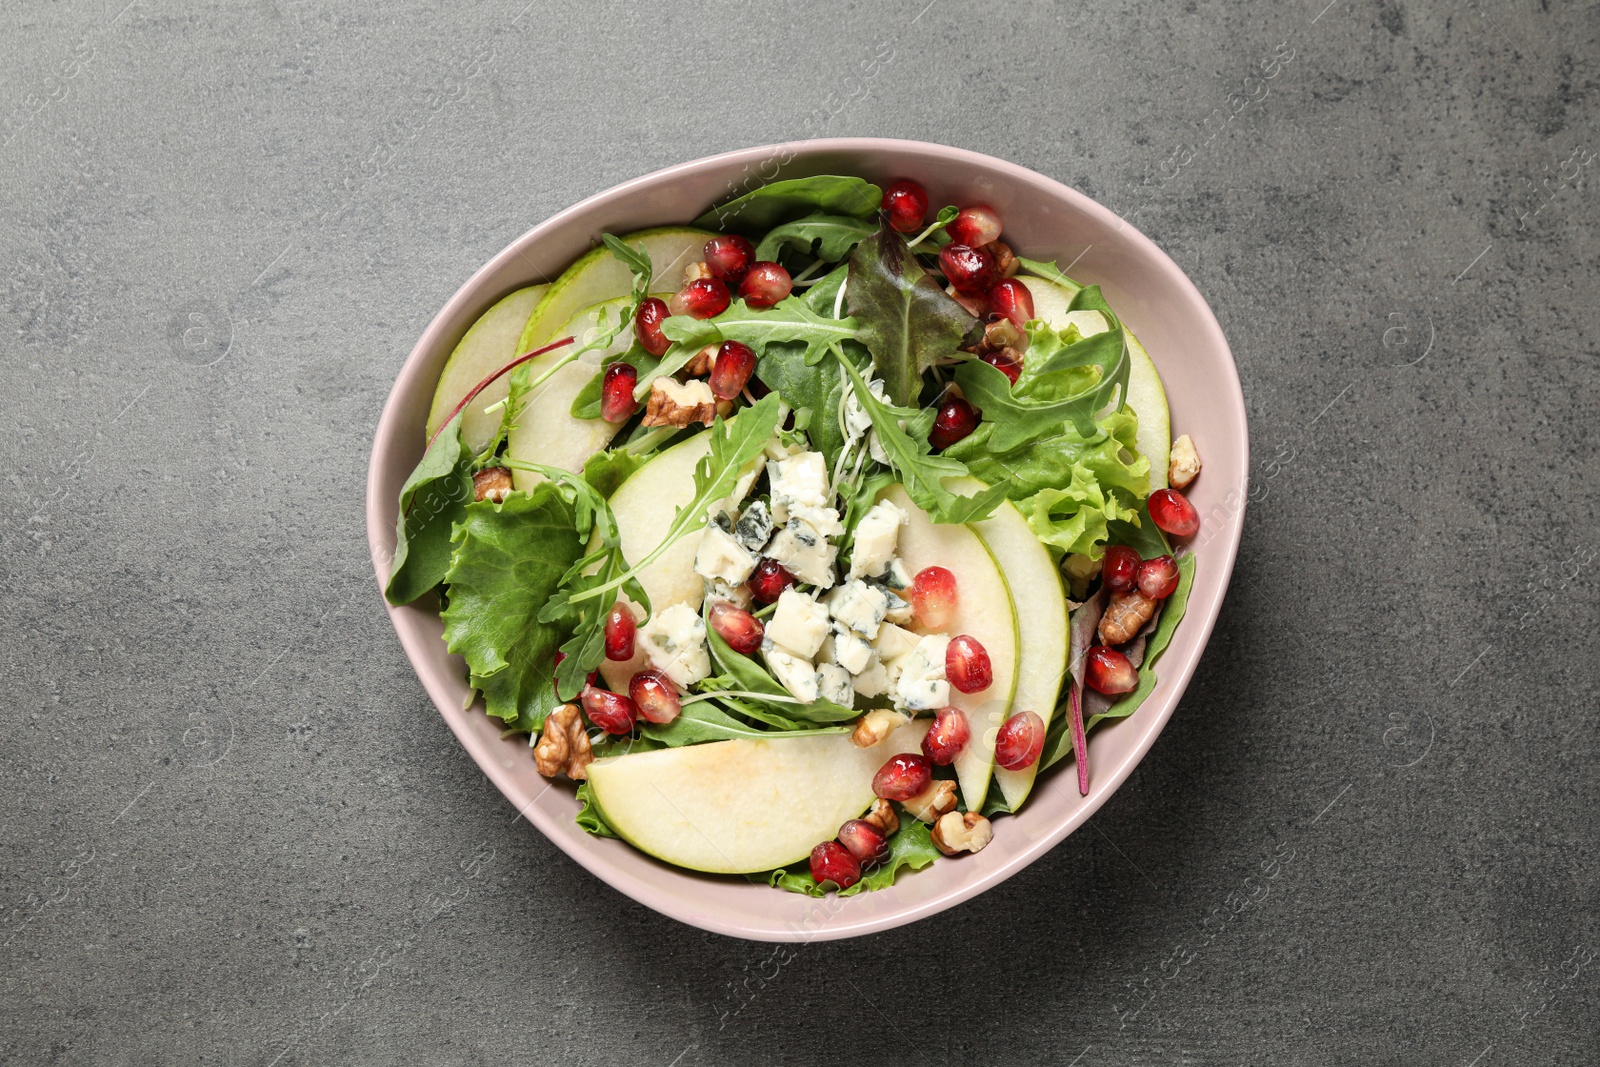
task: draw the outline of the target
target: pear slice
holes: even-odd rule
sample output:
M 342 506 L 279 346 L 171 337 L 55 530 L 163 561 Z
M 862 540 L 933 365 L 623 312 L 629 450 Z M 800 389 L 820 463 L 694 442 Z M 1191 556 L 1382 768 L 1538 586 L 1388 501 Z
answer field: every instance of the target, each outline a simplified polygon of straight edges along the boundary
M 980 811 L 993 773 L 996 732 L 1009 714 L 1017 681 L 1018 631 L 1017 618 L 1009 588 L 993 553 L 971 526 L 958 524 L 937 524 L 896 485 L 879 494 L 907 511 L 909 523 L 900 530 L 899 554 L 912 575 L 934 564 L 949 569 L 956 577 L 958 602 L 953 620 L 943 631 L 952 637 L 964 634 L 979 640 L 989 655 L 993 671 L 992 685 L 978 693 L 964 694 L 951 687 L 950 701 L 967 715 L 972 737 L 954 764 L 967 810 Z
M 564 335 L 562 329 L 568 321 L 593 305 L 627 295 L 632 289 L 632 276 L 627 268 L 603 244 L 580 257 L 556 280 L 528 320 L 521 335 L 519 352 L 528 352 Z M 620 239 L 627 244 L 642 247 L 653 263 L 652 289 L 672 292 L 682 286 L 684 267 L 703 258 L 704 245 L 714 234 L 706 231 L 682 227 L 663 227 L 623 235 Z
M 1138 416 L 1137 445 L 1141 454 L 1149 458 L 1151 489 L 1167 487 L 1171 439 L 1169 407 L 1159 374 L 1147 351 L 1130 330 L 1128 334 L 1130 362 L 1127 402 Z M 1061 331 L 1074 324 L 1085 337 L 1106 331 L 1109 327 L 1100 312 L 1067 310 L 1076 291 L 1048 280 L 1025 276 L 1018 276 L 1033 297 L 1036 318 Z
M 517 342 L 530 316 L 549 286 L 536 285 L 510 293 L 484 312 L 460 340 L 442 371 L 433 399 L 426 427 L 426 436 L 429 441 L 471 389 L 529 349 L 517 349 Z M 485 388 L 462 413 L 462 439 L 465 447 L 474 452 L 481 451 L 494 437 L 500 424 L 500 412 L 486 413 L 485 409 L 505 399 L 509 388 L 508 378 L 503 377 Z
M 603 818 L 622 838 L 648 854 L 678 866 L 706 872 L 736 874 L 767 871 L 803 860 L 817 844 L 834 838 L 843 822 L 858 816 L 873 802 L 872 777 L 890 756 L 917 751 L 929 724 L 925 720 L 904 724 L 887 739 L 870 748 L 857 748 L 847 732 L 776 735 L 769 739 L 732 740 L 604 758 L 588 765 L 588 779 L 593 800 Z
M 1060 572 L 1017 508 L 1005 500 L 988 519 L 970 524 L 999 564 L 1018 619 L 1019 649 L 1012 706 L 1015 712 L 1036 711 L 1047 727 L 1056 708 L 1069 655 L 1068 612 Z M 995 778 L 1011 811 L 1018 810 L 1032 788 L 1038 764 L 1016 771 L 995 767 Z M 965 478 L 945 483 L 953 490 L 967 495 L 988 488 L 977 479 Z

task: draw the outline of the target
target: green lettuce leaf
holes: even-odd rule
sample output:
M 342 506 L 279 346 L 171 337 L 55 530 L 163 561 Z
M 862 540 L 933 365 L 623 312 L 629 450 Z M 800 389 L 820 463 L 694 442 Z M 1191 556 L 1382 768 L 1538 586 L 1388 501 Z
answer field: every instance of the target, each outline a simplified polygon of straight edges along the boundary
M 461 446 L 462 417 L 458 414 L 440 430 L 417 466 L 409 476 L 400 493 L 395 552 L 385 594 L 390 603 L 398 605 L 411 602 L 437 586 L 446 577 L 452 557 L 451 530 L 473 498 L 472 469 L 474 456 Z
M 757 261 L 775 261 L 786 246 L 806 255 L 816 255 L 828 262 L 838 262 L 846 258 L 854 247 L 876 231 L 878 225 L 873 220 L 839 215 L 816 214 L 774 228 L 762 239 L 755 252 Z
M 941 855 L 932 841 L 930 828 L 919 820 L 904 815 L 897 832 L 889 838 L 889 853 L 885 859 L 865 869 L 861 880 L 848 889 L 839 892 L 838 896 L 850 896 L 891 886 L 900 870 L 920 870 L 937 860 Z M 819 897 L 827 894 L 811 875 L 807 864 L 802 863 L 773 871 L 763 877 L 768 884 L 789 891 Z
M 620 837 L 603 818 L 594 803 L 591 789 L 588 781 L 582 781 L 577 785 L 576 798 L 581 806 L 575 821 L 588 833 L 602 837 L 619 839 Z
M 450 589 L 449 605 L 442 614 L 446 647 L 466 660 L 471 684 L 483 694 L 488 714 L 506 721 L 512 728 L 535 733 L 556 705 L 554 656 L 567 632 L 563 627 L 538 621 L 541 608 L 559 588 L 564 574 L 582 554 L 582 541 L 576 527 L 573 509 L 554 484 L 542 483 L 531 494 L 513 493 L 500 505 L 485 501 L 468 505 L 455 530 L 455 554 L 446 580 Z
M 744 195 L 711 209 L 695 221 L 695 226 L 756 237 L 782 224 L 817 212 L 865 219 L 876 216 L 882 200 L 881 188 L 855 176 L 820 175 L 811 177 L 769 182 Z
M 916 407 L 920 402 L 924 372 L 943 359 L 955 357 L 970 337 L 981 332 L 983 326 L 954 301 L 920 265 L 901 235 L 884 225 L 871 237 L 861 242 L 852 254 L 846 298 L 852 318 L 859 320 L 856 336 L 872 354 L 874 366 L 892 402 L 903 407 Z

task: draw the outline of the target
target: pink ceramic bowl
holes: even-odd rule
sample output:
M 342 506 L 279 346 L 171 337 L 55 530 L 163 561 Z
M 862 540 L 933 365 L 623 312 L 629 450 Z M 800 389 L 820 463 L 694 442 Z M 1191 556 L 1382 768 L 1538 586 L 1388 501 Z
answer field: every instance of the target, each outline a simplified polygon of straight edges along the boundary
M 399 488 L 424 451 L 424 422 L 437 377 L 457 341 L 480 313 L 508 291 L 555 277 L 601 235 L 691 221 L 713 204 L 768 180 L 824 173 L 858 174 L 880 184 L 908 176 L 927 186 L 933 205 L 985 202 L 997 209 L 1019 254 L 1061 263 L 1077 280 L 1101 285 L 1106 297 L 1152 355 L 1168 390 L 1174 435 L 1192 434 L 1205 467 L 1190 495 L 1204 522 L 1191 547 L 1198 569 L 1186 616 L 1159 664 L 1159 685 L 1130 719 L 1098 729 L 1090 739 L 1091 793 L 1081 797 L 1070 765 L 1049 771 L 1019 815 L 997 820 L 995 840 L 984 851 L 903 875 L 892 888 L 848 898 L 813 899 L 732 878 L 700 875 L 657 862 L 622 842 L 587 835 L 573 820 L 578 809 L 569 783 L 554 785 L 537 774 L 525 736 L 506 739 L 478 705 L 469 706 L 464 662 L 447 654 L 433 598 L 389 611 L 405 651 L 442 716 L 469 752 L 518 811 L 577 862 L 626 895 L 682 922 L 727 935 L 773 942 L 845 938 L 896 927 L 953 907 L 1023 869 L 1087 820 L 1128 777 L 1174 712 L 1219 615 L 1240 539 L 1249 467 L 1246 414 L 1236 369 L 1224 335 L 1200 293 L 1166 254 L 1106 208 L 1057 182 L 1004 160 L 937 144 L 866 138 L 818 140 L 747 149 L 686 163 L 626 182 L 558 213 L 521 236 L 469 279 L 434 318 L 402 367 L 378 425 L 367 490 L 368 538 L 380 588 L 390 567 Z

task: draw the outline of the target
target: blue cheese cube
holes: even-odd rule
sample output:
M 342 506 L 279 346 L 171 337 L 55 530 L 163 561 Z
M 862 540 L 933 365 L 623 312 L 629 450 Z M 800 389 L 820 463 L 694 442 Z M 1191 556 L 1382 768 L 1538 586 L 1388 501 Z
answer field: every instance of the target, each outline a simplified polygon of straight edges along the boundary
M 885 584 L 897 590 L 905 590 L 911 587 L 913 583 L 913 578 L 902 559 L 895 557 L 890 561 L 883 574 L 882 578 Z
M 703 583 L 704 599 L 707 604 L 727 603 L 744 610 L 749 610 L 753 602 L 753 598 L 747 584 L 729 585 L 721 581 L 709 580 Z
M 910 712 L 935 710 L 948 704 L 950 687 L 945 675 L 945 657 L 950 638 L 941 634 L 923 636 L 911 651 L 894 664 L 899 668 L 891 698 L 897 707 Z
M 801 519 L 790 519 L 767 547 L 766 554 L 777 561 L 801 583 L 827 589 L 835 584 L 834 566 L 838 549 L 829 543 L 827 538 Z
M 685 604 L 677 604 L 658 612 L 638 633 L 639 640 L 651 665 L 664 673 L 680 688 L 686 688 L 710 675 L 710 661 L 705 642 L 705 624 L 699 615 Z
M 780 594 L 775 612 L 766 625 L 765 635 L 778 645 L 808 659 L 815 656 L 829 632 L 828 609 L 809 594 L 788 587 Z
M 835 623 L 830 641 L 831 645 L 831 661 L 837 663 L 853 675 L 866 670 L 875 655 L 875 650 L 866 638 L 845 626 Z
M 854 690 L 850 674 L 841 665 L 826 663 L 816 667 L 819 695 L 824 699 L 847 708 L 852 707 L 854 702 Z
M 795 509 L 807 507 L 826 507 L 832 503 L 832 495 L 829 490 L 829 474 L 823 454 L 819 452 L 803 452 L 767 463 L 772 514 L 775 521 L 784 522 L 790 517 Z
M 743 548 L 752 553 L 759 553 L 770 539 L 774 526 L 769 510 L 765 502 L 758 500 L 751 503 L 738 518 L 731 531 L 734 538 Z
M 756 567 L 757 557 L 750 552 L 720 523 L 714 522 L 706 527 L 702 534 L 694 565 L 695 572 L 707 580 L 719 581 L 729 585 L 737 585 L 746 581 Z
M 904 599 L 887 586 L 875 583 L 875 587 L 883 591 L 887 603 L 884 621 L 902 626 L 912 621 L 914 613 L 911 603 Z
M 790 518 L 802 521 L 823 535 L 829 537 L 839 537 L 845 532 L 838 511 L 831 507 L 821 507 L 799 506 L 791 510 Z
M 864 697 L 870 698 L 880 696 L 889 691 L 889 683 L 886 669 L 875 653 L 865 670 L 854 675 L 853 684 L 855 692 Z
M 880 629 L 876 641 L 877 648 L 880 658 L 886 663 L 895 662 L 914 650 L 919 640 L 917 635 L 893 623 L 885 623 Z
M 866 576 L 877 577 L 884 574 L 895 557 L 899 530 L 908 520 L 907 513 L 891 501 L 885 500 L 877 503 L 862 516 L 855 529 L 851 561 L 847 578 Z
M 764 661 L 775 680 L 797 699 L 808 704 L 817 700 L 819 695 L 819 674 L 807 659 L 782 648 L 769 640 L 764 640 L 762 645 Z
M 876 638 L 887 613 L 888 604 L 886 591 L 857 579 L 846 583 L 829 595 L 827 599 L 829 614 L 842 625 L 863 635 L 869 640 Z

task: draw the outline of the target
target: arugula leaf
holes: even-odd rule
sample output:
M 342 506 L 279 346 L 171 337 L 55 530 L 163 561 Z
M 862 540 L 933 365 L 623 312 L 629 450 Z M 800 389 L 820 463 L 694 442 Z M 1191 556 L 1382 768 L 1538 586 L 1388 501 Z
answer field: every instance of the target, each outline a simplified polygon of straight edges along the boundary
M 800 253 L 818 256 L 829 263 L 843 260 L 857 244 L 874 233 L 877 227 L 870 219 L 836 215 L 816 214 L 773 228 L 756 247 L 755 256 L 758 261 L 775 261 L 785 247 L 792 247 Z
M 755 237 L 781 224 L 815 212 L 870 219 L 878 213 L 882 199 L 882 189 L 856 176 L 819 175 L 811 177 L 770 182 L 708 211 L 692 225 Z
M 709 431 L 709 453 L 698 462 L 694 474 L 696 495 L 679 510 L 662 541 L 643 558 L 621 572 L 607 577 L 588 588 L 564 591 L 552 597 L 542 613 L 542 617 L 553 618 L 576 609 L 576 605 L 602 596 L 626 584 L 637 587 L 637 574 L 658 559 L 683 537 L 705 527 L 709 506 L 731 494 L 745 466 L 760 455 L 778 426 L 780 398 L 775 392 L 746 408 L 730 421 L 718 416 Z
M 833 317 L 833 310 L 838 303 L 838 294 L 848 278 L 849 264 L 845 263 L 826 274 L 806 290 L 803 300 L 807 307 L 818 313 Z
M 1132 521 L 1113 521 L 1108 524 L 1111 543 L 1126 545 L 1138 551 L 1143 559 L 1147 559 L 1171 553 L 1171 547 L 1164 534 L 1150 518 L 1148 511 L 1148 501 L 1146 497 L 1138 503 L 1136 519 Z
M 876 370 L 892 400 L 902 406 L 917 406 L 923 385 L 923 373 L 941 360 L 951 357 L 983 327 L 944 291 L 909 251 L 902 236 L 883 224 L 873 236 L 861 242 L 852 254 L 846 296 L 851 316 L 861 321 L 855 336 L 870 350 Z
M 449 604 L 441 614 L 448 651 L 465 657 L 472 686 L 483 693 L 488 714 L 506 720 L 514 729 L 533 732 L 541 728 L 545 718 L 558 704 L 554 684 L 554 656 L 566 629 L 539 620 L 540 607 L 559 588 L 565 571 L 583 553 L 572 507 L 552 483 L 541 483 L 530 494 L 514 493 L 499 505 L 486 501 L 467 505 L 454 533 L 455 553 L 447 579 L 450 591 Z
M 855 337 L 860 325 L 854 318 L 834 319 L 815 310 L 799 297 L 790 295 L 770 309 L 754 310 L 742 300 L 734 301 L 728 309 L 713 318 L 701 320 L 688 316 L 673 316 L 663 321 L 662 330 L 676 345 L 690 349 L 690 355 L 707 345 L 726 340 L 740 341 L 760 352 L 769 344 L 785 342 L 802 342 L 806 345 L 805 362 L 812 365 L 820 360 L 830 345 Z M 674 358 L 670 350 L 663 362 L 663 367 Z
M 1073 294 L 1084 287 L 1064 274 L 1053 261 L 1049 262 L 1034 260 L 1018 256 L 1016 260 L 1020 267 L 1029 273 L 1061 285 Z
M 451 565 L 451 529 L 474 496 L 472 481 L 473 455 L 463 449 L 461 440 L 462 416 L 458 413 L 437 435 L 401 489 L 396 530 L 396 547 L 385 595 L 389 602 L 397 605 L 412 602 L 442 582 Z
M 849 378 L 856 398 L 871 421 L 879 442 L 910 497 L 938 523 L 964 523 L 986 518 L 1006 495 L 1008 487 L 1002 482 L 992 483 L 986 490 L 971 496 L 958 495 L 943 486 L 943 479 L 969 474 L 968 465 L 946 454 L 932 455 L 927 438 L 934 414 L 932 410 L 918 411 L 885 403 L 874 397 L 851 361 L 837 347 L 833 353 Z
M 735 739 L 766 739 L 786 733 L 803 732 L 809 735 L 828 733 L 848 733 L 850 727 L 813 727 L 800 723 L 787 730 L 762 730 L 747 725 L 717 709 L 704 700 L 684 707 L 678 718 L 665 725 L 645 724 L 642 728 L 643 736 L 666 747 L 676 747 L 713 741 Z
M 885 859 L 866 868 L 860 881 L 837 894 L 842 897 L 885 888 L 893 884 L 896 876 L 902 869 L 921 870 L 941 857 L 933 842 L 928 825 L 908 815 L 902 818 L 899 829 L 889 838 L 889 851 Z M 789 868 L 780 868 L 765 876 L 768 884 L 788 891 L 821 897 L 826 893 L 810 874 L 807 864 L 797 864 Z
M 813 367 L 805 366 L 804 347 L 798 342 L 772 344 L 766 347 L 758 358 L 756 376 L 793 408 L 811 412 L 806 431 L 812 447 L 824 454 L 830 470 L 847 439 L 839 417 L 844 390 L 844 375 L 835 361 L 826 360 Z
M 1195 573 L 1195 557 L 1191 554 L 1184 554 L 1176 559 L 1180 576 L 1178 588 L 1162 603 L 1162 615 L 1146 642 L 1144 657 L 1138 669 L 1139 682 L 1135 690 L 1123 696 L 1106 711 L 1091 716 L 1085 724 L 1086 731 L 1105 720 L 1125 718 L 1133 713 L 1151 693 L 1157 681 L 1154 664 L 1169 645 L 1172 635 L 1185 613 Z M 1042 770 L 1073 754 L 1071 731 L 1067 727 L 1067 709 L 1064 703 L 1052 718 L 1038 768 Z
M 767 672 L 753 657 L 734 652 L 708 622 L 706 629 L 708 649 L 721 672 L 742 692 L 781 698 L 776 704 L 785 717 L 810 722 L 841 722 L 859 717 L 857 712 L 821 698 L 810 704 L 793 703 L 793 696 Z M 744 698 L 748 700 L 760 700 L 758 696 Z M 705 614 L 709 620 L 709 605 Z

